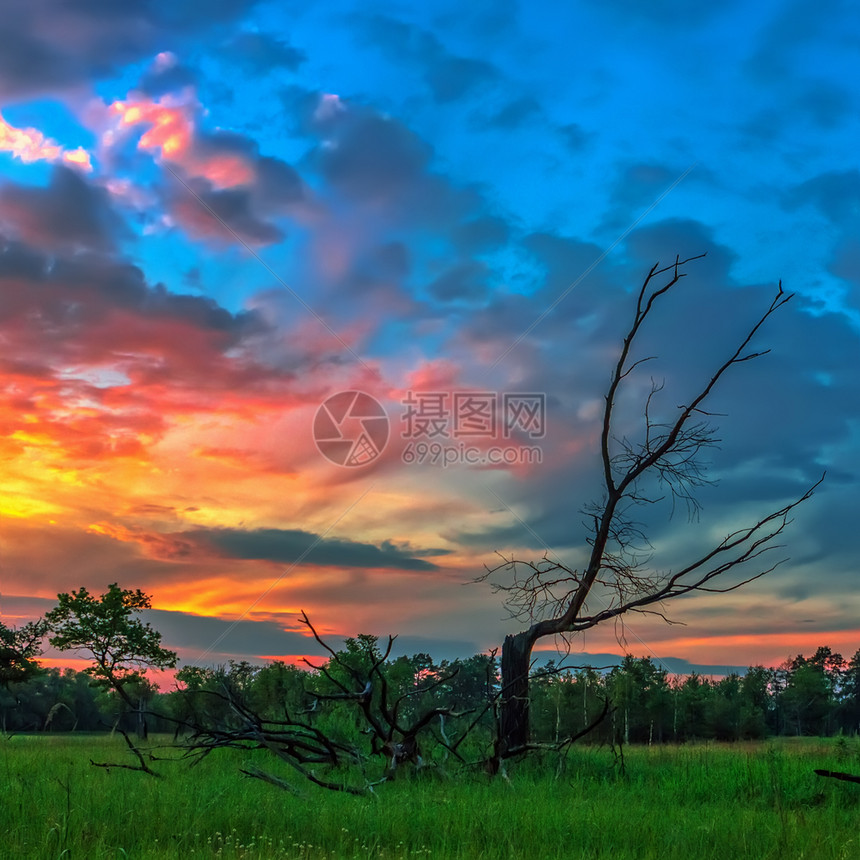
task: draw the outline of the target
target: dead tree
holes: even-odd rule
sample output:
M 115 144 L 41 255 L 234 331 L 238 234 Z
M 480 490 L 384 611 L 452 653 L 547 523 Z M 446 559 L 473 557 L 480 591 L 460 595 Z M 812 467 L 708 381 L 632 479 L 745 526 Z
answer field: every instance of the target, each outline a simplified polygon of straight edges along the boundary
M 456 720 L 473 712 L 426 704 L 435 690 L 454 678 L 456 671 L 435 675 L 405 691 L 393 692 L 386 666 L 395 638 L 389 637 L 385 648 L 378 653 L 366 652 L 366 665 L 358 669 L 326 643 L 303 612 L 300 620 L 331 657 L 325 664 L 315 665 L 305 660 L 317 680 L 327 682 L 327 690 L 305 688 L 312 705 L 292 714 L 285 708 L 282 718 L 275 719 L 259 714 L 228 684 L 187 694 L 196 699 L 204 698 L 204 704 L 191 702 L 181 727 L 189 734 L 182 745 L 189 756 L 202 757 L 219 748 L 265 749 L 310 782 L 328 789 L 361 795 L 396 776 L 406 765 L 418 770 L 424 766 L 422 738 L 430 739 L 462 762 L 459 746 L 478 721 L 471 721 L 452 736 L 447 735 L 442 722 L 438 735 L 431 730 L 434 723 L 447 718 Z M 339 703 L 355 707 L 360 728 L 353 737 L 342 737 L 320 722 L 327 703 Z M 297 789 L 279 777 L 253 766 L 241 772 L 293 792 Z M 207 716 L 206 697 L 218 703 L 224 716 L 217 721 Z M 420 703 L 410 716 L 405 715 L 407 701 L 416 700 Z
M 856 783 L 860 783 L 860 776 L 850 774 L 842 772 L 836 772 L 820 769 L 815 769 L 814 772 L 817 776 L 828 778 L 833 778 L 838 780 Z
M 616 434 L 616 414 L 620 391 L 633 372 L 656 356 L 635 359 L 631 353 L 637 338 L 658 304 L 685 275 L 683 268 L 701 255 L 664 267 L 654 264 L 638 292 L 632 323 L 627 331 L 605 395 L 599 450 L 602 476 L 602 498 L 585 511 L 590 551 L 584 569 L 577 570 L 546 554 L 538 562 L 503 556 L 504 562 L 490 569 L 479 580 L 490 579 L 493 588 L 503 594 L 510 614 L 529 626 L 504 640 L 501 659 L 502 691 L 500 722 L 500 756 L 509 757 L 529 748 L 529 672 L 533 648 L 540 639 L 573 635 L 633 612 L 649 612 L 662 615 L 661 603 L 694 592 L 720 593 L 730 591 L 767 573 L 782 562 L 763 558 L 789 523 L 792 510 L 810 497 L 817 484 L 793 501 L 732 532 L 681 567 L 658 574 L 643 526 L 632 517 L 637 506 L 651 506 L 666 496 L 697 511 L 695 489 L 709 483 L 700 455 L 717 441 L 706 404 L 715 387 L 731 369 L 769 353 L 750 346 L 762 325 L 793 297 L 783 291 L 781 283 L 769 306 L 751 325 L 739 344 L 670 420 L 661 422 L 652 417 L 662 385 L 652 382 L 642 405 L 644 420 L 642 435 L 637 441 Z M 586 603 L 596 586 L 603 599 L 603 607 L 592 611 Z M 739 576 L 724 579 L 732 571 Z
M 354 703 L 360 711 L 365 729 L 371 740 L 372 755 L 382 755 L 389 759 L 388 775 L 393 776 L 399 766 L 407 762 L 420 767 L 423 763 L 418 735 L 439 717 L 464 717 L 471 711 L 457 711 L 449 707 L 430 707 L 407 723 L 402 716 L 402 708 L 409 698 L 421 698 L 454 678 L 456 671 L 441 675 L 395 697 L 391 694 L 388 678 L 383 668 L 390 655 L 396 637 L 389 636 L 384 650 L 377 655 L 369 655 L 372 661 L 368 670 L 363 672 L 350 665 L 321 638 L 306 615 L 302 613 L 300 621 L 307 626 L 315 639 L 331 656 L 328 667 L 315 665 L 304 659 L 306 664 L 323 675 L 338 691 L 331 693 L 311 692 L 316 701 L 331 701 L 340 700 Z M 330 669 L 335 666 L 342 668 L 350 680 L 344 683 Z M 458 756 L 456 747 L 437 737 L 436 741 Z

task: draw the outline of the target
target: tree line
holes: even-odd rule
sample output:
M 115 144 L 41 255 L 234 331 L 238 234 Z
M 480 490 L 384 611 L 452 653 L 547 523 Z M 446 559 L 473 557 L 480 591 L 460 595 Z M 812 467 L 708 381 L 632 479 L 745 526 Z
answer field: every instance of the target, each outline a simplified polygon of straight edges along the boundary
M 730 741 L 778 736 L 852 734 L 860 732 L 860 648 L 849 661 L 824 645 L 809 656 L 797 655 L 777 667 L 751 666 L 743 673 L 717 677 L 671 674 L 648 657 L 626 656 L 619 665 L 604 671 L 589 668 L 565 669 L 551 662 L 532 670 L 529 688 L 533 742 L 554 744 L 592 725 L 608 700 L 609 714 L 584 739 L 596 742 L 659 743 L 709 739 Z M 285 711 L 313 715 L 318 697 L 337 695 L 337 687 L 327 675 L 344 675 L 338 664 L 358 666 L 380 658 L 379 638 L 363 634 L 349 640 L 317 668 L 291 666 L 279 660 L 262 666 L 236 660 L 219 667 L 183 666 L 176 673 L 176 690 L 160 691 L 141 674 L 125 682 L 122 696 L 93 671 L 38 667 L 37 660 L 26 674 L 8 646 L 0 650 L 0 727 L 4 732 L 65 731 L 103 731 L 117 725 L 135 731 L 140 703 L 146 703 L 149 730 L 174 733 L 177 725 L 191 717 L 214 723 L 227 720 L 232 706 L 228 697 L 191 698 L 187 693 L 228 693 L 263 718 L 279 719 Z M 419 705 L 449 712 L 483 713 L 475 728 L 489 733 L 493 717 L 492 702 L 501 689 L 500 663 L 495 655 L 479 654 L 458 660 L 437 662 L 427 653 L 385 659 L 379 666 L 393 697 L 407 695 L 402 714 L 408 719 Z M 349 700 L 330 699 L 316 717 L 327 724 L 358 724 Z M 0 625 L 0 641 L 8 641 L 13 631 Z M 469 717 L 450 717 L 449 723 L 466 722 Z

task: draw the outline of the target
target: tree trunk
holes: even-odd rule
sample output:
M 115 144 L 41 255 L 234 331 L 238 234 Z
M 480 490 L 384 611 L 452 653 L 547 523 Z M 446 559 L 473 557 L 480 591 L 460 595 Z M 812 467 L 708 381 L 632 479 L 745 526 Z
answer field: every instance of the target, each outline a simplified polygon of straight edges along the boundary
M 534 643 L 533 637 L 527 631 L 514 635 L 507 635 L 502 646 L 501 669 L 501 679 L 502 689 L 500 711 L 500 753 L 503 757 L 524 748 L 529 741 L 529 672 L 532 648 Z
M 137 735 L 140 740 L 148 740 L 148 727 L 145 712 L 145 703 L 142 698 L 137 702 L 136 715 L 136 731 Z

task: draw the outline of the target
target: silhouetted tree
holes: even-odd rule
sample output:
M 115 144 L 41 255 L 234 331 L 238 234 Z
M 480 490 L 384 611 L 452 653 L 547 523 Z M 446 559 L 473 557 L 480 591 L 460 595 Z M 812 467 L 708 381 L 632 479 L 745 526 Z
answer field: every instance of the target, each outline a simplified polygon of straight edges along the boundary
M 711 691 L 709 681 L 697 673 L 691 673 L 682 680 L 676 687 L 676 698 L 677 716 L 676 723 L 678 739 L 683 740 L 689 740 L 697 738 L 705 738 L 710 736 L 707 720 L 708 703 Z
M 43 619 L 16 628 L 8 627 L 0 622 L 0 686 L 8 687 L 9 683 L 19 683 L 37 674 L 41 669 L 36 659 L 42 654 L 42 642 L 48 627 Z
M 707 407 L 711 392 L 728 372 L 767 353 L 750 347 L 761 326 L 791 298 L 780 285 L 770 304 L 699 389 L 666 420 L 655 418 L 661 386 L 653 381 L 641 404 L 641 435 L 635 440 L 616 432 L 616 410 L 625 382 L 653 356 L 634 356 L 634 345 L 660 302 L 685 275 L 683 269 L 693 258 L 662 268 L 655 263 L 636 296 L 632 323 L 624 336 L 605 398 L 599 446 L 603 488 L 601 500 L 587 509 L 590 552 L 585 568 L 578 571 L 547 554 L 537 562 L 512 557 L 486 572 L 496 590 L 503 592 L 510 615 L 528 625 L 521 632 L 505 637 L 501 659 L 502 691 L 500 730 L 500 755 L 513 755 L 529 749 L 529 675 L 532 651 L 538 640 L 579 633 L 632 612 L 656 612 L 651 607 L 693 592 L 727 592 L 772 570 L 779 562 L 764 563 L 762 558 L 788 524 L 791 511 L 812 494 L 812 488 L 800 498 L 731 533 L 684 564 L 669 570 L 651 562 L 651 549 L 642 526 L 633 518 L 636 507 L 656 504 L 664 495 L 696 512 L 695 490 L 708 482 L 701 456 L 717 440 Z M 594 610 L 586 603 L 597 587 L 604 607 Z M 499 579 L 501 571 L 513 571 L 513 581 Z M 739 575 L 724 583 L 726 575 L 734 572 Z
M 741 725 L 741 737 L 748 739 L 764 738 L 769 730 L 775 732 L 775 708 L 771 700 L 769 690 L 772 674 L 771 670 L 761 666 L 748 667 L 740 682 L 742 702 Z
M 842 702 L 842 718 L 846 731 L 853 734 L 860 732 L 860 649 L 858 649 L 846 666 L 843 679 Z
M 89 652 L 95 664 L 85 670 L 97 684 L 110 687 L 129 708 L 136 711 L 138 736 L 145 736 L 147 729 L 144 711 L 149 687 L 143 683 L 142 669 L 151 668 L 164 669 L 176 667 L 177 654 L 161 646 L 161 634 L 136 616 L 140 611 L 151 608 L 151 599 L 140 590 L 124 590 L 114 583 L 98 598 L 91 595 L 86 588 L 58 595 L 58 605 L 45 616 L 51 630 L 50 643 L 60 651 L 71 650 Z
M 786 667 L 786 683 L 779 699 L 784 713 L 787 728 L 799 735 L 814 735 L 829 734 L 832 730 L 844 661 L 841 655 L 833 653 L 829 647 L 820 647 L 810 659 L 798 654 Z

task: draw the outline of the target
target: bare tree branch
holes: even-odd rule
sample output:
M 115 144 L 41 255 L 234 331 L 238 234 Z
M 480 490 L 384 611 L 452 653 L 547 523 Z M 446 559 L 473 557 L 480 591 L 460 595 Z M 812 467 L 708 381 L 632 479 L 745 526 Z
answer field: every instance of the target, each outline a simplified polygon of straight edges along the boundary
M 664 618 L 663 602 L 695 592 L 724 594 L 773 571 L 785 559 L 762 564 L 764 556 L 777 548 L 776 540 L 789 524 L 791 511 L 811 497 L 821 480 L 788 504 L 733 532 L 675 571 L 661 572 L 655 568 L 646 526 L 634 517 L 636 507 L 653 506 L 669 497 L 673 517 L 677 503 L 685 506 L 691 521 L 699 516 L 698 489 L 712 483 L 701 455 L 719 442 L 706 402 L 722 378 L 733 368 L 767 355 L 770 350 L 753 348 L 752 341 L 769 318 L 793 298 L 779 285 L 770 302 L 726 357 L 670 421 L 658 421 L 654 416 L 655 399 L 663 392 L 663 383 L 652 380 L 642 406 L 644 429 L 639 440 L 615 436 L 616 409 L 623 384 L 655 356 L 632 359 L 633 345 L 658 304 L 686 274 L 684 267 L 704 254 L 661 267 L 655 263 L 638 291 L 633 319 L 623 338 L 604 401 L 599 447 L 603 498 L 585 509 L 590 551 L 583 570 L 575 569 L 546 552 L 538 562 L 500 554 L 502 563 L 487 568 L 479 580 L 489 580 L 493 589 L 503 594 L 508 613 L 528 626 L 520 633 L 506 638 L 502 654 L 502 731 L 509 752 L 527 746 L 528 716 L 528 667 L 532 647 L 541 638 L 581 632 L 630 612 L 652 611 Z M 606 606 L 596 612 L 589 611 L 588 598 L 599 594 Z M 722 581 L 732 571 L 740 574 L 739 579 Z

